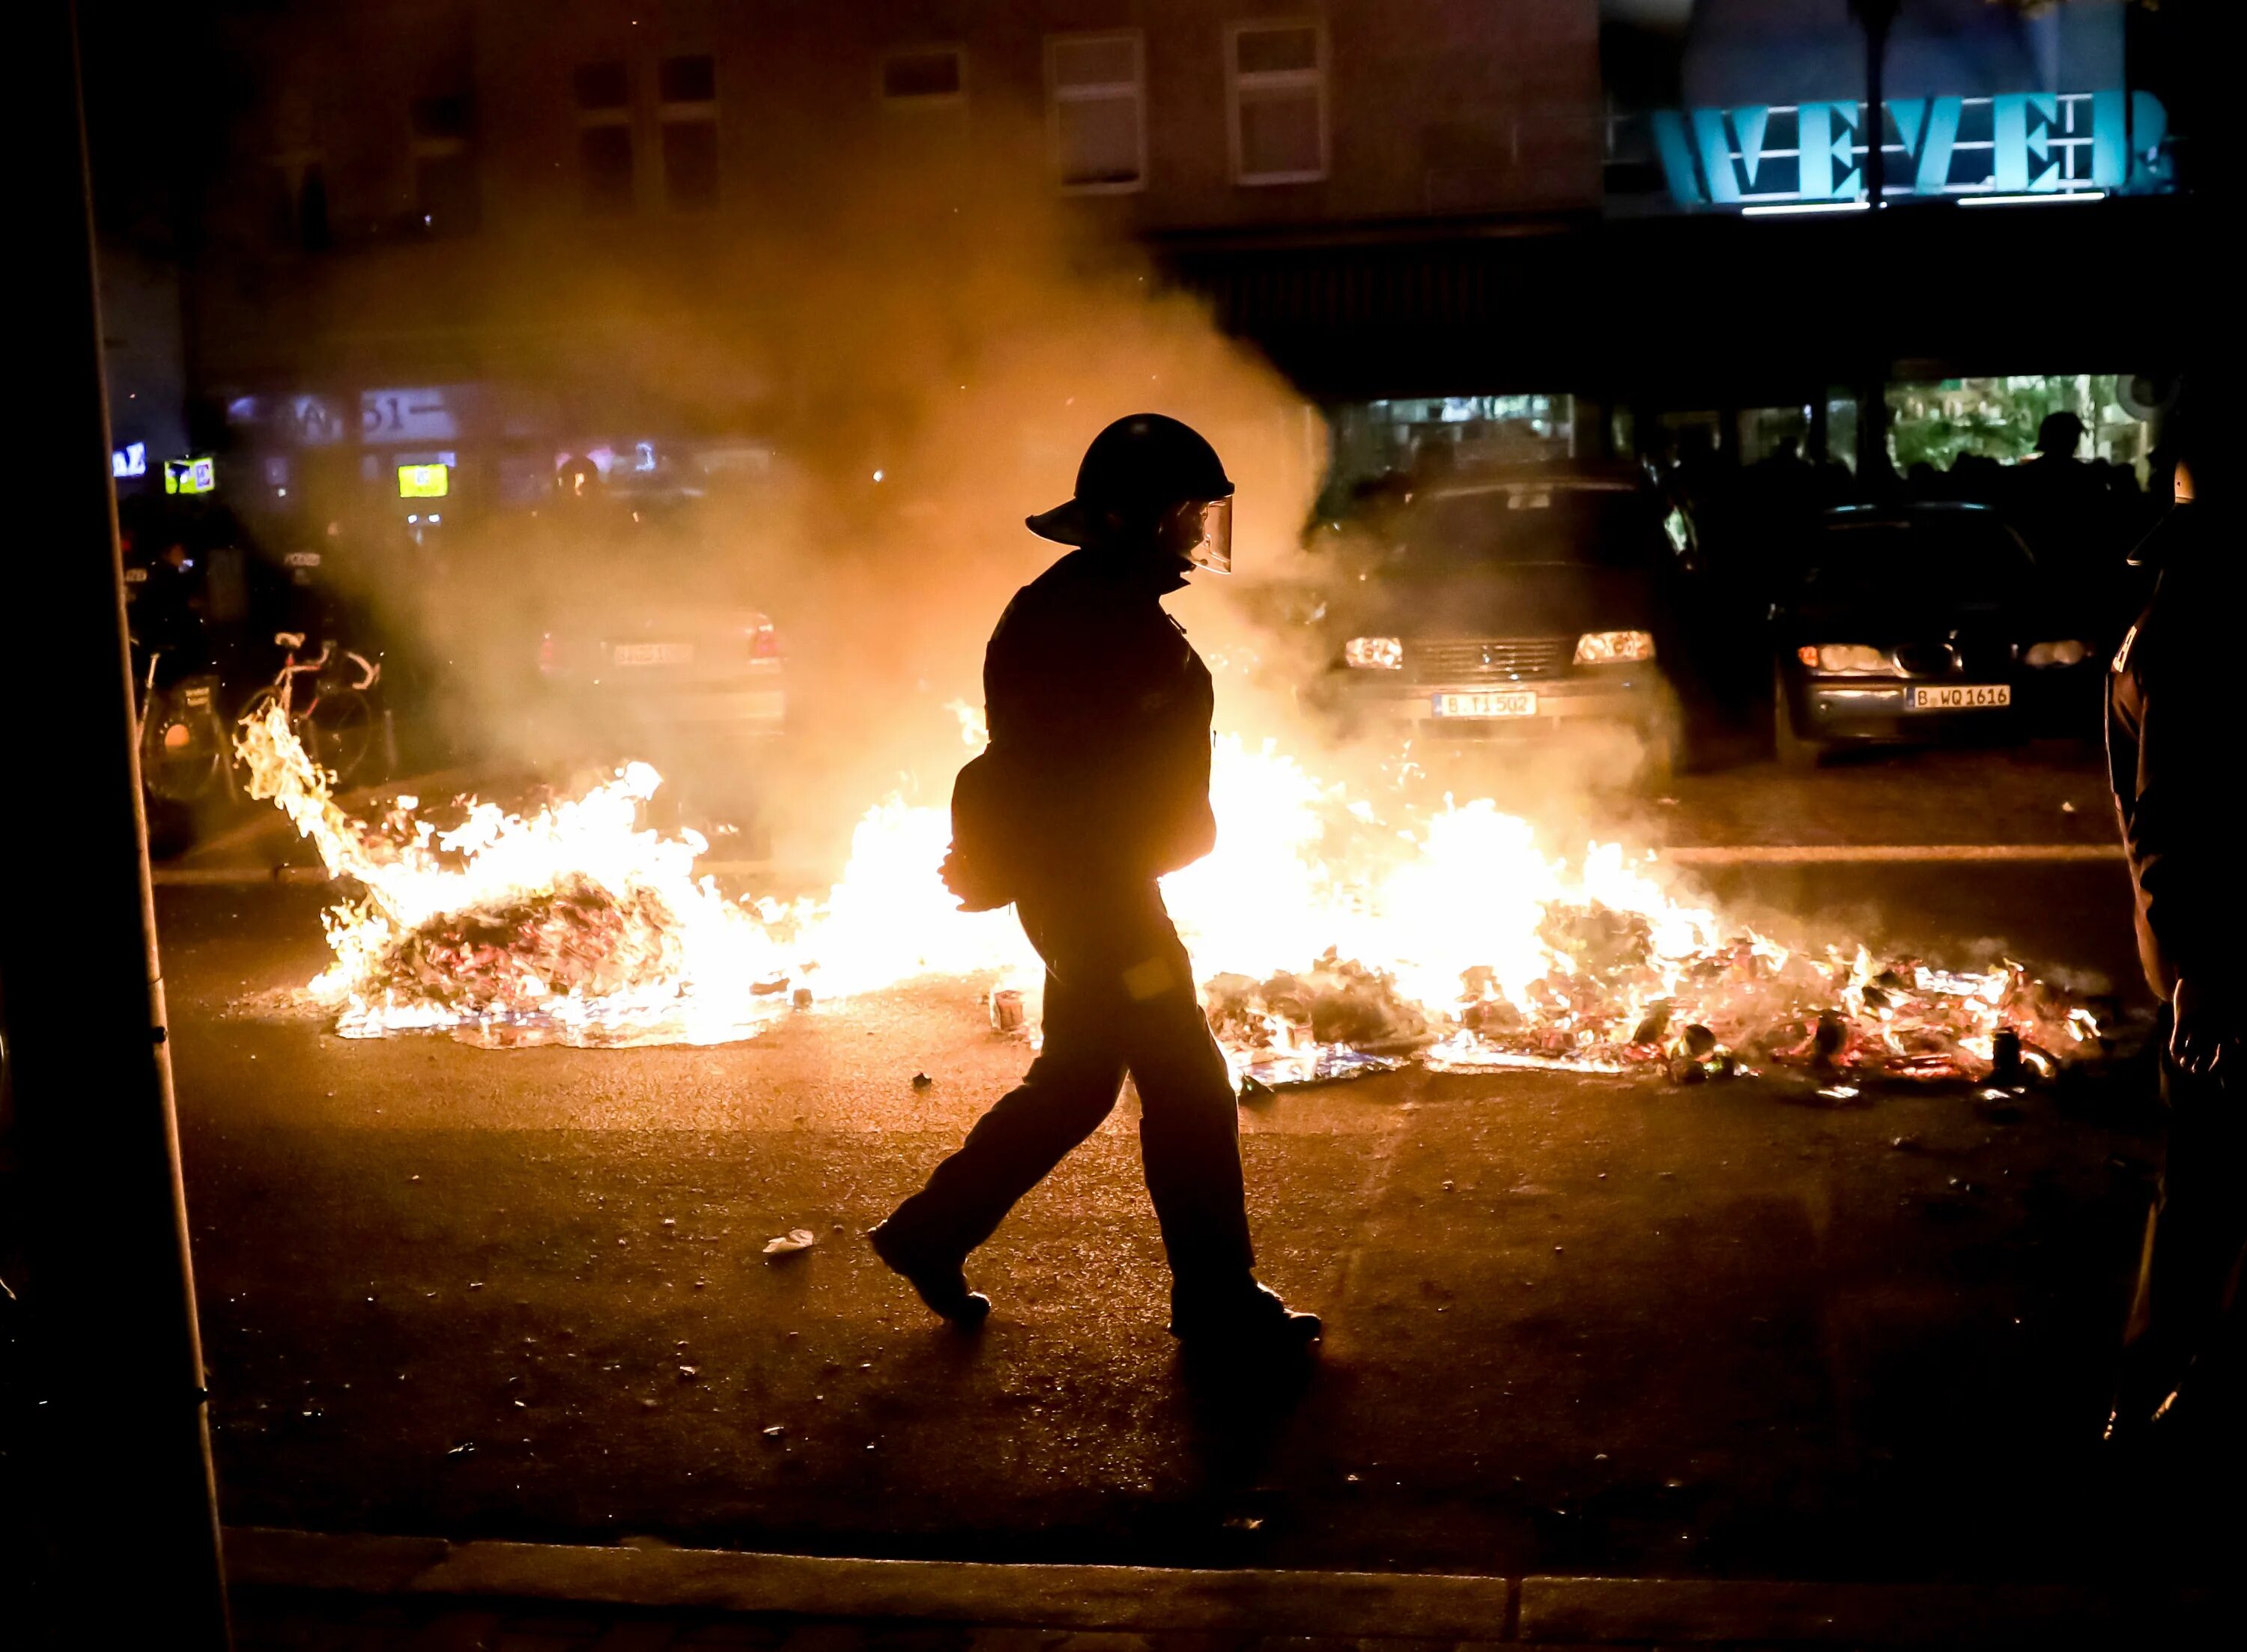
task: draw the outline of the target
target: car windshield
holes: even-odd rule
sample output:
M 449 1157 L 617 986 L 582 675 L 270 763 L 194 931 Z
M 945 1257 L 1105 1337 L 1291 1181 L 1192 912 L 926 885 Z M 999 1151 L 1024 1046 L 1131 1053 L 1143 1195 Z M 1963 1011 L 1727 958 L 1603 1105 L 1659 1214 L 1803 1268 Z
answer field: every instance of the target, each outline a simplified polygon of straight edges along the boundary
M 1813 565 L 1805 575 L 1805 586 L 1826 596 L 1864 597 L 1910 590 L 1939 591 L 1970 599 L 1999 597 L 2017 592 L 2031 580 L 2035 566 L 2025 545 L 2001 522 L 1979 514 L 1829 522 L 1821 533 Z
M 1650 564 L 1661 534 L 1652 502 L 1636 489 L 1622 487 L 1510 484 L 1438 495 L 1418 504 L 1405 527 L 1398 558 L 1408 567 L 1459 569 L 1484 566 L 1565 565 L 1637 569 Z

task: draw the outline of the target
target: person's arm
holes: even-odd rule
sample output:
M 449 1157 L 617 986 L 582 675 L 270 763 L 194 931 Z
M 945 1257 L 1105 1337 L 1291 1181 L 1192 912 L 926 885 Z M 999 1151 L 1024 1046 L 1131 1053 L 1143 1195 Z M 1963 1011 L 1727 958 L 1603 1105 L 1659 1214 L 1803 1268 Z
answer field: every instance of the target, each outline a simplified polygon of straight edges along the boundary
M 2230 1062 L 2247 1007 L 2242 948 L 2247 945 L 2247 871 L 2242 863 L 2240 699 L 2226 665 L 2237 647 L 2226 635 L 2238 612 L 2223 592 L 2187 579 L 2163 590 L 2140 647 L 2154 645 L 2144 662 L 2134 790 L 2127 844 L 2156 945 L 2180 982 L 2172 1004 L 2175 1022 L 2172 1053 L 2188 1071 L 2213 1072 Z

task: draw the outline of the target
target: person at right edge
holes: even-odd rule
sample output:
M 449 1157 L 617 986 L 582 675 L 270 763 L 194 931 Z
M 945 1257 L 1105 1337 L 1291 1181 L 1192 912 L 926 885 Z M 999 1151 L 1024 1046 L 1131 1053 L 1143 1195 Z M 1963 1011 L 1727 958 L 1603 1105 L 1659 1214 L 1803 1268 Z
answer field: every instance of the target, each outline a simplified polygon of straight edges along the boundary
M 946 883 L 968 911 L 1012 905 L 1046 968 L 1042 1048 L 1019 1087 L 998 1101 L 925 1184 L 868 1235 L 876 1251 L 937 1313 L 965 1328 L 979 1325 L 991 1304 L 966 1285 L 962 1264 L 1018 1201 L 1111 1113 L 1128 1072 L 1139 1095 L 1143 1164 L 1172 1275 L 1171 1330 L 1187 1345 L 1301 1348 L 1321 1335 L 1316 1316 L 1294 1312 L 1254 1279 L 1233 1084 L 1199 1003 L 1191 961 L 1166 912 L 1157 879 L 1208 854 L 1216 838 L 1209 797 L 1213 687 L 1208 670 L 1160 602 L 1197 566 L 1229 572 L 1232 483 L 1211 444 L 1178 420 L 1144 413 L 1112 423 L 1088 447 L 1071 500 L 1027 522 L 1033 533 L 1074 548 L 1013 598 L 989 643 L 984 671 L 989 746 L 956 780 Z
M 2127 1450 L 2182 1444 L 2186 1432 L 2209 1444 L 2239 1428 L 2237 1305 L 2247 1216 L 2247 861 L 2239 826 L 2243 697 L 2237 686 L 2238 627 L 2247 618 L 2233 453 L 2217 451 L 2204 421 L 2192 420 L 2182 433 L 2173 509 L 2130 556 L 2133 564 L 2157 574 L 2151 599 L 2121 645 L 2108 674 L 2107 727 L 2109 768 L 2134 887 L 2137 939 L 2143 970 L 2162 1005 L 2161 1089 L 2168 1116 L 2167 1142 L 2128 1319 L 2107 1438 Z

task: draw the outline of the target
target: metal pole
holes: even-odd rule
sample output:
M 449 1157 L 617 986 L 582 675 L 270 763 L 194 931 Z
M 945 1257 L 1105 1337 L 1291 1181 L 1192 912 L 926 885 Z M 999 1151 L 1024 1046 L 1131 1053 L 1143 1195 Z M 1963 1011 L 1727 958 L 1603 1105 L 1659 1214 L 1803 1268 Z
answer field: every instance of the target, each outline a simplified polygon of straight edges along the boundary
M 1866 37 L 1867 106 L 1863 126 L 1867 147 L 1863 176 L 1872 221 L 1864 225 L 1863 256 L 1868 271 L 1879 266 L 1886 178 L 1885 144 L 1885 55 L 1900 0 L 1854 0 Z M 1888 412 L 1884 399 L 1888 365 L 1886 352 L 1878 342 L 1881 331 L 1876 325 L 1868 329 L 1867 341 L 1875 348 L 1877 368 L 1868 374 L 1861 395 L 1857 431 L 1858 450 L 1857 475 L 1861 485 L 1876 486 L 1892 474 L 1888 451 Z
M 18 506 L 18 570 L 10 599 L 0 603 L 0 761 L 7 777 L 0 846 L 8 897 L 0 914 L 0 992 L 22 1223 L 20 1298 L 26 1427 L 8 1516 L 27 1528 L 31 1621 L 45 1621 L 60 1643 L 225 1649 L 229 1637 L 139 772 L 115 513 L 74 10 L 66 0 L 39 0 L 15 24 L 27 110 L 15 167 L 21 334 L 30 360 L 26 400 L 41 410 L 43 464 Z

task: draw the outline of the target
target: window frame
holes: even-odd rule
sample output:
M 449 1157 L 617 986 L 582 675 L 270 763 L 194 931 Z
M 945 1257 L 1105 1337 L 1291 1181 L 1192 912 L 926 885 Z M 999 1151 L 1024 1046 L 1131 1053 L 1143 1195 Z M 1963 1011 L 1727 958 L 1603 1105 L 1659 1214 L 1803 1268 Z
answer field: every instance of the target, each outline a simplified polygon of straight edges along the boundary
M 605 58 L 575 65 L 570 72 L 570 95 L 574 125 L 579 217 L 595 221 L 635 216 L 641 209 L 643 157 L 634 109 L 632 64 L 628 56 L 623 59 Z M 620 127 L 625 134 L 628 188 L 621 202 L 609 208 L 597 204 L 588 188 L 584 139 L 589 131 Z M 583 102 L 577 81 L 587 68 L 619 65 L 624 75 L 624 99 L 619 104 L 590 106 Z
M 482 167 L 474 140 L 475 119 L 472 93 L 428 95 L 410 99 L 407 113 L 409 162 L 414 196 L 413 214 L 423 233 L 448 234 L 471 233 L 482 226 Z M 441 230 L 435 223 L 423 193 L 424 163 L 454 160 L 463 161 L 472 187 L 468 221 Z M 423 104 L 457 100 L 463 108 L 461 129 L 444 133 L 425 132 L 417 115 Z
M 1330 51 L 1324 19 L 1314 17 L 1261 17 L 1238 20 L 1226 25 L 1225 38 L 1228 140 L 1233 181 L 1236 187 L 1256 188 L 1322 181 L 1329 177 L 1331 167 L 1331 131 L 1329 101 Z M 1253 95 L 1245 99 L 1242 93 L 1306 89 L 1314 95 L 1318 135 L 1318 163 L 1315 170 L 1250 173 L 1245 169 L 1242 113 L 1245 102 L 1255 101 Z M 1243 72 L 1240 68 L 1240 42 L 1246 34 L 1307 31 L 1313 36 L 1315 61 L 1309 69 Z
M 1044 48 L 1048 149 L 1059 188 L 1066 194 L 1089 195 L 1140 193 L 1147 188 L 1149 147 L 1148 93 L 1144 30 L 1137 28 L 1053 32 L 1045 37 Z M 1136 171 L 1131 180 L 1073 182 L 1067 176 L 1062 131 L 1062 104 L 1117 101 L 1127 83 L 1136 117 Z M 1127 44 L 1131 47 L 1133 76 L 1130 82 L 1082 83 L 1064 88 L 1058 77 L 1060 51 L 1068 45 Z
M 898 113 L 957 109 L 966 106 L 969 99 L 969 51 L 964 44 L 934 42 L 890 48 L 878 54 L 874 63 L 873 86 L 876 100 L 885 110 Z M 887 69 L 891 63 L 909 58 L 941 55 L 953 58 L 958 68 L 956 90 L 942 93 L 894 95 L 888 91 Z
M 663 208 L 673 214 L 695 215 L 719 210 L 725 198 L 722 137 L 720 128 L 721 96 L 716 54 L 709 52 L 678 52 L 667 54 L 657 65 L 656 141 L 654 160 L 659 171 Z M 668 127 L 699 124 L 710 126 L 713 148 L 713 191 L 708 201 L 683 203 L 673 198 L 672 167 L 665 139 Z M 706 58 L 711 65 L 711 96 L 706 99 L 665 99 L 661 93 L 662 65 L 674 58 Z

